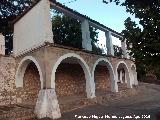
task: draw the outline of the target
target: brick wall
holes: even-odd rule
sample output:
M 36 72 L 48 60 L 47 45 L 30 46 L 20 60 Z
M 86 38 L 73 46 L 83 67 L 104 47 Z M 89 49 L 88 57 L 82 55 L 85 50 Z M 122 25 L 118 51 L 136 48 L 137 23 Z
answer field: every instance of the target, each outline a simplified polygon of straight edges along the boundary
M 98 65 L 95 70 L 94 74 L 95 82 L 95 86 L 96 90 L 107 90 L 108 89 L 109 90 L 110 89 L 110 85 L 109 72 L 106 66 L 102 66 Z

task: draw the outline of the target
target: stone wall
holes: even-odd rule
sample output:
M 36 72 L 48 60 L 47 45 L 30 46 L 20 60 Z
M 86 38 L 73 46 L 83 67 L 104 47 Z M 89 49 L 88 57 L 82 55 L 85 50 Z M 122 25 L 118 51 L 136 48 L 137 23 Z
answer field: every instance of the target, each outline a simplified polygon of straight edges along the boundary
M 24 81 L 23 88 L 16 88 L 15 83 L 15 78 L 16 68 L 17 66 L 14 58 L 10 57 L 0 57 L 0 89 L 0 105 L 6 105 L 20 103 L 27 104 L 31 104 L 35 105 L 40 87 L 40 80 L 38 71 L 34 63 L 30 63 L 28 66 L 24 75 Z M 71 64 L 61 63 L 57 69 L 56 74 L 56 90 L 57 96 L 64 96 L 78 94 L 82 94 L 86 96 L 86 83 L 85 76 L 84 72 L 82 68 L 79 64 Z M 98 89 L 105 89 L 110 86 L 109 79 L 109 74 L 106 66 L 97 66 L 96 69 L 95 73 L 96 87 Z
M 78 94 L 84 94 L 84 95 L 86 94 L 85 89 L 86 89 L 85 85 L 86 87 L 86 82 L 84 72 L 82 68 L 79 64 L 71 64 L 61 63 L 58 67 L 56 73 L 56 81 L 55 79 L 56 87 L 56 92 L 57 96 L 64 96 Z
M 16 102 L 16 88 L 14 82 L 15 84 L 15 65 L 16 67 L 15 59 L 11 57 L 8 57 L 0 56 L 0 103 L 1 107 L 3 105 L 15 104 Z
M 38 72 L 36 67 L 32 64 L 29 65 L 24 76 L 24 88 L 16 88 L 15 83 L 15 77 L 16 69 L 21 60 L 25 57 L 23 56 L 17 58 L 9 57 L 0 56 L 0 105 L 5 105 L 19 103 L 31 103 L 35 104 L 36 99 L 38 94 L 38 92 L 40 89 L 40 80 Z M 74 64 L 72 63 L 74 59 L 68 59 L 70 63 L 70 65 L 68 64 L 64 64 L 64 60 L 57 69 L 55 77 L 56 92 L 58 96 L 62 96 L 78 94 L 84 94 L 86 97 L 86 81 L 83 69 L 82 68 L 79 64 Z M 40 65 L 42 71 L 45 78 L 44 84 L 43 88 L 48 88 L 52 87 L 51 84 L 51 75 L 53 68 L 54 65 L 56 64 L 60 57 L 65 55 L 69 53 L 73 54 L 73 50 L 63 49 L 65 48 L 52 47 L 49 46 L 41 48 L 40 49 L 31 53 L 26 54 L 25 56 L 29 55 L 34 57 Z M 109 72 L 106 67 L 98 67 L 100 66 L 96 67 L 95 76 L 96 89 L 104 89 L 111 86 L 110 85 L 109 76 Z M 74 51 L 75 54 L 80 56 L 86 63 L 89 68 L 89 71 L 92 72 L 93 68 L 93 66 L 98 59 L 102 57 L 97 55 L 81 52 L 83 51 Z M 129 66 L 133 63 L 132 61 L 115 58 L 109 57 L 103 57 L 105 58 L 109 61 L 110 61 L 112 65 L 115 72 L 118 70 L 115 70 L 115 69 L 119 61 L 125 61 L 127 66 Z M 45 55 L 43 55 L 44 51 L 47 51 Z M 81 58 L 77 58 L 77 63 L 78 61 Z M 47 66 L 44 65 L 44 60 L 45 62 Z M 71 56 L 70 56 L 70 58 L 75 58 Z M 130 69 L 130 67 L 127 68 Z
M 29 64 L 24 75 L 24 79 L 23 88 L 18 88 L 17 91 L 17 98 L 18 102 L 25 104 L 35 105 L 37 100 L 38 95 L 40 88 L 40 80 L 39 73 L 37 69 L 37 68 L 33 62 Z
M 78 94 L 85 94 L 85 82 L 86 82 L 84 73 L 82 67 L 78 64 L 69 64 L 64 63 L 60 64 L 56 72 L 56 92 L 57 96 L 64 96 Z M 109 76 L 109 72 L 106 66 L 97 66 L 95 72 L 95 84 L 96 90 L 110 90 L 110 83 Z
M 36 67 L 33 63 L 29 64 L 29 65 L 26 70 L 26 72 L 24 76 L 24 88 L 16 88 L 15 83 L 16 65 L 15 59 L 11 57 L 8 57 L 0 56 L 0 106 L 1 106 L 20 103 L 27 104 L 31 104 L 35 105 L 35 103 L 37 99 L 38 93 L 40 89 L 40 86 L 39 75 L 38 71 Z
M 110 83 L 109 72 L 106 66 L 102 66 L 98 65 L 95 70 L 94 76 L 95 80 L 95 86 L 96 90 L 110 90 Z

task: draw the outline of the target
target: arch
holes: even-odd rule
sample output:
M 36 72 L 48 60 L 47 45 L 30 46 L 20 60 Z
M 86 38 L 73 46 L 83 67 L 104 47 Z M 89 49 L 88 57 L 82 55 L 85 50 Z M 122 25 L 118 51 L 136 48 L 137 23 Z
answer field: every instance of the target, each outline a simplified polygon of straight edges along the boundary
M 33 62 L 36 66 L 38 70 L 40 76 L 41 88 L 42 90 L 43 88 L 43 77 L 41 69 L 39 64 L 35 58 L 31 56 L 27 56 L 23 58 L 19 64 L 16 72 L 16 80 L 15 81 L 16 87 L 23 87 L 23 81 L 24 75 L 28 65 L 29 65 L 29 63 Z
M 95 63 L 93 66 L 92 73 L 92 77 L 94 81 L 94 74 L 96 67 L 100 62 L 104 61 L 105 62 L 107 67 L 109 71 L 111 83 L 111 90 L 114 92 L 118 92 L 118 88 L 116 88 L 117 84 L 116 82 L 115 73 L 111 63 L 106 59 L 104 58 L 99 58 Z
M 94 94 L 94 85 L 90 72 L 90 70 L 87 64 L 83 59 L 84 58 L 82 58 L 78 55 L 74 53 L 68 53 L 60 57 L 54 65 L 52 70 L 51 77 L 51 88 L 54 89 L 55 89 L 55 74 L 58 67 L 62 61 L 68 58 L 76 58 L 77 62 L 80 64 L 83 69 L 85 75 L 86 83 L 86 87 L 87 97 L 92 97 L 96 96 Z
M 136 66 L 133 62 L 131 65 L 131 68 L 134 67 L 136 71 Z
M 128 88 L 132 88 L 132 84 L 131 79 L 130 71 L 127 65 L 124 61 L 119 61 L 117 64 L 116 68 L 115 72 L 116 70 L 116 78 L 118 81 L 118 72 L 117 71 L 120 65 L 122 65 L 123 69 L 124 68 L 126 76 L 127 81 L 125 82 L 127 82 L 127 86 Z
M 135 64 L 131 64 L 131 72 L 130 70 L 131 74 L 132 84 L 134 85 L 138 85 L 137 77 L 136 66 Z

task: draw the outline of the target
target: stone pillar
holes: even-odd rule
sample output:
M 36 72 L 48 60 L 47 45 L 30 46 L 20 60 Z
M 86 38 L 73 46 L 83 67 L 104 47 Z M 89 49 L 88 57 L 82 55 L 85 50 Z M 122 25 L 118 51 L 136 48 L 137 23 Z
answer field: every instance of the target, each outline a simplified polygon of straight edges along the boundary
M 132 82 L 131 77 L 131 73 L 128 73 L 129 75 L 130 76 L 126 75 L 126 72 L 125 74 L 125 83 L 127 83 L 127 88 L 132 88 Z M 127 78 L 127 76 L 128 76 L 128 77 Z
M 107 54 L 110 55 L 114 56 L 114 50 L 111 36 L 111 32 L 110 31 L 106 31 L 105 33 L 106 37 L 106 44 L 107 50 Z
M 0 33 L 0 55 L 5 55 L 5 40 L 4 36 Z
M 137 74 L 137 72 L 135 72 L 134 79 L 134 84 L 137 85 L 138 85 Z
M 111 91 L 114 92 L 118 92 L 118 85 L 116 80 L 111 80 Z
M 126 44 L 126 39 L 125 41 L 121 41 L 121 45 L 122 53 L 124 58 L 128 58 L 127 57 Z
M 58 102 L 55 91 L 54 89 L 43 89 L 41 90 L 40 91 L 38 97 L 38 98 L 35 109 L 35 113 L 39 119 L 47 117 L 52 119 L 56 119 L 61 117 L 61 115 Z
M 127 75 L 126 71 L 124 73 L 125 83 L 127 83 L 127 76 L 126 73 Z
M 84 20 L 84 22 L 83 20 L 81 24 L 82 36 L 82 46 L 85 50 L 92 51 L 91 38 L 90 37 L 89 24 L 88 20 Z
M 121 69 L 120 72 L 120 82 L 123 83 L 123 73 Z
M 128 83 L 127 81 L 127 88 L 132 88 L 132 81 L 130 79 Z
M 93 79 L 88 79 L 90 80 L 86 80 L 86 88 L 87 98 L 91 98 L 91 99 L 95 97 L 95 83 Z

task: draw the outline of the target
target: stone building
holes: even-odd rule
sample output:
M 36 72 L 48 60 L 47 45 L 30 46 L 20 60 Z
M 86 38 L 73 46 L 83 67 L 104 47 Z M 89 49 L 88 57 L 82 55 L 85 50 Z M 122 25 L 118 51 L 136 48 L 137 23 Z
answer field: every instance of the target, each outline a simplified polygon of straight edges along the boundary
M 9 57 L 4 55 L 4 37 L 0 34 L 0 43 L 2 46 L 0 60 L 0 105 L 15 104 L 22 104 L 31 105 L 35 106 L 35 113 L 38 118 L 49 117 L 55 119 L 61 117 L 60 106 L 61 102 L 64 102 L 66 96 L 71 100 L 75 95 L 77 99 L 78 98 L 84 97 L 91 99 L 97 96 L 99 92 L 105 91 L 118 92 L 121 86 L 126 85 L 127 88 L 132 88 L 133 85 L 138 85 L 136 67 L 132 60 L 128 59 L 126 51 L 125 42 L 122 42 L 123 46 L 122 47 L 124 57 L 122 58 L 115 57 L 113 47 L 111 35 L 119 38 L 123 37 L 119 33 L 95 21 L 90 18 L 72 10 L 54 0 L 41 0 L 34 4 L 32 8 L 31 8 L 20 16 L 14 21 L 13 53 L 13 56 Z M 82 39 L 82 45 L 83 49 L 79 49 L 55 44 L 53 38 L 51 18 L 50 11 L 50 7 L 61 12 L 80 21 L 81 21 Z M 106 38 L 107 55 L 100 55 L 92 53 L 92 48 L 89 28 L 89 24 L 90 25 L 105 32 Z

